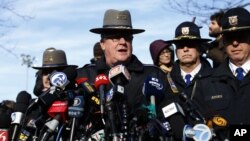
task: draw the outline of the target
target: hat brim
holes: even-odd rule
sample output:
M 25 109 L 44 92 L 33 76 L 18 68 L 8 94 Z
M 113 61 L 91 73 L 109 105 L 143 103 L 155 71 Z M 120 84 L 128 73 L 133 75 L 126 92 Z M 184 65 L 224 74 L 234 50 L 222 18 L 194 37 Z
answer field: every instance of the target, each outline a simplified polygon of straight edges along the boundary
M 70 67 L 76 68 L 79 66 L 75 65 L 50 65 L 48 66 L 35 67 L 35 66 L 31 67 L 34 69 L 50 69 L 57 68 Z
M 118 32 L 130 34 L 136 34 L 141 33 L 145 31 L 144 29 L 128 29 L 114 28 L 92 28 L 94 29 L 90 29 L 90 32 L 98 34 L 109 33 L 114 33 Z
M 250 26 L 245 26 L 247 27 L 234 27 L 227 29 L 222 30 L 221 34 L 222 33 L 226 33 L 233 32 L 246 31 L 250 30 Z
M 188 41 L 193 41 L 201 43 L 211 41 L 211 39 L 202 39 L 204 38 L 197 39 L 183 38 L 184 39 L 180 39 L 168 40 L 164 42 L 167 43 L 178 43 Z

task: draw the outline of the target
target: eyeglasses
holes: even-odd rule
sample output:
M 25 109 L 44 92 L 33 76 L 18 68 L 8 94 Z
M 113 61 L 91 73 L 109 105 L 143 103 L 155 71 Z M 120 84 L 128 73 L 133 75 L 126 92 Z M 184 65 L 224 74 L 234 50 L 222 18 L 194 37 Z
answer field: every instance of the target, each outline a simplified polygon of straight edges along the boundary
M 171 52 L 167 49 L 163 49 L 165 50 L 161 51 L 160 56 L 166 54 L 170 54 Z
M 250 36 L 249 34 L 245 32 L 240 33 L 234 32 L 236 33 L 223 34 L 223 44 L 226 45 L 226 46 L 231 44 L 235 41 L 237 41 L 239 43 L 250 43 Z
M 131 42 L 133 40 L 133 36 L 129 34 L 114 34 L 112 35 L 102 35 L 102 39 L 109 39 L 113 41 L 114 42 L 119 42 L 122 37 L 125 41 Z

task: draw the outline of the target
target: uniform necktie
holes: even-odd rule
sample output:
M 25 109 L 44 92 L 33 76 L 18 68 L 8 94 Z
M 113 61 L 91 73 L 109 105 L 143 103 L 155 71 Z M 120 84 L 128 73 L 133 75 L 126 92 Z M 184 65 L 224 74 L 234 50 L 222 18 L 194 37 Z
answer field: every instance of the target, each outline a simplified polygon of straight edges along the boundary
M 242 80 L 244 77 L 243 72 L 245 71 L 240 67 L 236 69 L 237 76 L 236 76 L 238 80 Z
M 187 87 L 191 82 L 191 78 L 190 80 L 191 76 L 192 75 L 188 74 L 185 76 L 186 82 Z

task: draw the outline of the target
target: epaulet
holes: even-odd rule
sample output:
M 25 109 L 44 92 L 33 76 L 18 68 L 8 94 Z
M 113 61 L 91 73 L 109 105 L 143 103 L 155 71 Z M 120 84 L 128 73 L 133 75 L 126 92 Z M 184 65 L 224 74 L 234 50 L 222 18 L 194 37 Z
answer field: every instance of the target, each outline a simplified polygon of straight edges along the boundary
M 144 67 L 154 67 L 158 68 L 158 67 L 152 64 L 143 64 Z
M 86 64 L 81 68 L 90 67 L 95 67 L 97 65 L 95 64 Z

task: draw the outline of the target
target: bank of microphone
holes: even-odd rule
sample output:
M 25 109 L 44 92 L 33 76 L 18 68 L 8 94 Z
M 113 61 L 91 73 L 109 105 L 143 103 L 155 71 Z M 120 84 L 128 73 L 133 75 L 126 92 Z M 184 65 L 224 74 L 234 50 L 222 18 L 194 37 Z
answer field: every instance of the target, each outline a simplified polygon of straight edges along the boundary
M 16 99 L 16 103 L 14 105 L 14 111 L 11 115 L 11 119 L 12 119 L 11 125 L 13 126 L 13 131 L 11 139 L 11 141 L 15 141 L 17 137 L 18 133 L 19 135 L 19 130 L 22 124 L 23 124 L 24 116 L 26 113 L 26 111 L 29 105 L 31 99 L 31 95 L 29 94 L 25 91 L 21 91 L 18 95 Z

